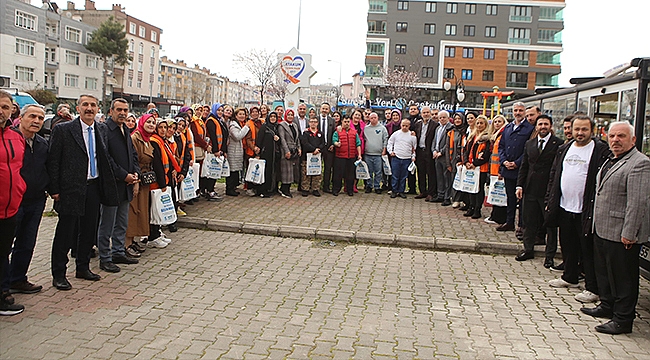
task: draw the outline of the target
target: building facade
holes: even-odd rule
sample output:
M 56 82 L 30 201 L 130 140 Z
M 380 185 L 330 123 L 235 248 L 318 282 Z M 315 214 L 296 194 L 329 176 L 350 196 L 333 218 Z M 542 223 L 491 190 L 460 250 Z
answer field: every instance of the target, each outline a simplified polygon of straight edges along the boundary
M 225 97 L 226 79 L 220 77 L 212 73 L 205 67 L 201 68 L 195 64 L 194 67 L 190 67 L 182 60 L 171 61 L 164 55 L 160 60 L 160 87 L 159 92 L 161 97 L 183 102 L 181 104 L 211 104 L 217 102 L 225 103 Z
M 96 27 L 81 22 L 79 18 L 59 11 L 55 5 L 45 1 L 41 8 L 30 5 L 28 1 L 0 0 L 0 71 L 0 75 L 9 79 L 10 86 L 21 90 L 46 89 L 52 92 L 62 101 L 77 99 L 82 94 L 91 94 L 101 99 L 103 62 L 84 47 Z
M 557 86 L 557 77 L 560 72 L 561 36 L 563 25 L 562 11 L 565 6 L 565 0 L 504 0 L 452 2 L 428 1 L 369 0 L 365 85 L 370 88 L 370 98 L 381 97 L 387 84 L 385 73 L 387 69 L 413 73 L 417 78 L 413 83 L 415 101 L 450 99 L 450 92 L 443 89 L 445 80 L 465 88 L 465 106 L 478 106 L 482 101 L 480 91 L 492 91 L 494 85 L 505 91 L 514 90 L 516 96 L 524 96 L 532 94 L 537 86 Z

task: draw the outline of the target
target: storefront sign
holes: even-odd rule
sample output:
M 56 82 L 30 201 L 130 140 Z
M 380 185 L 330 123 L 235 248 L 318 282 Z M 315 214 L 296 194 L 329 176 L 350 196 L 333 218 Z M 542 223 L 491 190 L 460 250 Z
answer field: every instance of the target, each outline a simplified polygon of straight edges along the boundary
M 404 99 L 397 99 L 385 100 L 381 98 L 377 98 L 374 100 L 370 101 L 371 107 L 375 108 L 393 108 L 404 109 L 411 105 L 416 105 L 420 108 L 427 106 L 433 109 L 454 111 L 460 108 L 460 104 L 453 105 L 445 102 L 445 100 L 435 101 L 436 100 L 418 102 L 414 100 L 407 101 Z M 367 101 L 365 98 L 356 98 L 348 99 L 341 95 L 338 99 L 339 106 L 348 106 L 361 107 L 366 105 Z

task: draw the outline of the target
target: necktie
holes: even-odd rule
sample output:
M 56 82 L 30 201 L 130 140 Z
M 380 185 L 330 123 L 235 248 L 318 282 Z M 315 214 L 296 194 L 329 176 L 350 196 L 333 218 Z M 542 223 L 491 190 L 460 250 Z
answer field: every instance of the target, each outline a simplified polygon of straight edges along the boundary
M 543 145 L 545 140 L 544 139 L 540 139 L 539 141 L 539 145 L 538 149 L 540 153 L 543 151 Z
M 90 167 L 90 174 L 93 179 L 97 176 L 97 171 L 95 161 L 94 141 L 92 127 L 88 127 L 87 129 L 88 133 L 88 140 Z

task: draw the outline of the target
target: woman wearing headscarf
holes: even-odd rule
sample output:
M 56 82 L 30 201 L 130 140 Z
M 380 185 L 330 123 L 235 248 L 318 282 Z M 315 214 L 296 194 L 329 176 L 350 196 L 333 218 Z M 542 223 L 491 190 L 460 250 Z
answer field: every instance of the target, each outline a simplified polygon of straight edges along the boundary
M 273 192 L 277 191 L 277 177 L 279 173 L 280 148 L 279 143 L 277 116 L 276 112 L 272 112 L 267 115 L 266 121 L 259 130 L 255 143 L 258 150 L 257 157 L 266 161 L 265 168 L 265 182 L 256 188 L 256 195 L 265 198 L 272 196 Z
M 230 169 L 230 175 L 226 180 L 226 195 L 231 196 L 238 196 L 239 192 L 236 191 L 236 187 L 240 184 L 241 172 L 243 168 L 244 151 L 242 141 L 250 129 L 245 123 L 247 116 L 247 110 L 244 108 L 239 108 L 234 111 L 235 118 L 228 122 L 229 131 L 228 154 L 228 161 Z M 224 115 L 226 116 L 229 110 L 227 106 L 224 111 Z
M 180 113 L 186 113 L 190 116 L 189 128 L 192 133 L 194 144 L 194 155 L 195 161 L 202 165 L 205 157 L 205 152 L 212 151 L 208 142 L 209 141 L 205 124 L 199 115 L 197 117 L 195 110 L 189 106 L 185 106 L 180 109 Z M 209 193 L 208 189 L 205 183 L 205 178 L 200 178 L 199 185 L 200 195 L 205 196 L 205 194 Z M 192 107 L 197 108 L 196 104 Z
M 351 121 L 350 126 L 355 129 L 360 138 L 361 144 L 361 155 L 365 154 L 365 139 L 363 135 L 366 124 L 363 118 L 364 117 L 363 112 L 359 109 L 354 109 L 351 114 Z M 354 187 L 353 189 L 354 193 L 358 193 L 358 180 L 355 179 L 354 183 Z M 347 191 L 347 189 L 344 190 Z
M 138 121 L 136 118 L 135 114 L 131 113 L 130 112 L 127 116 L 125 123 L 131 134 L 136 130 Z
M 214 103 L 210 113 L 206 119 L 205 123 L 208 136 L 209 148 L 214 156 L 224 156 L 227 152 L 228 128 L 223 121 L 223 106 L 219 103 Z M 200 186 L 204 193 L 205 198 L 209 201 L 210 200 L 221 201 L 221 199 L 215 191 L 214 188 L 216 183 L 216 179 L 202 178 L 200 180 L 201 184 Z
M 129 207 L 128 224 L 125 241 L 126 252 L 129 256 L 136 257 L 140 257 L 141 253 L 145 251 L 145 247 L 139 241 L 134 241 L 136 237 L 148 237 L 150 233 L 149 206 L 150 185 L 141 182 L 134 185 L 134 195 Z M 150 144 L 150 138 L 156 130 L 156 119 L 150 114 L 144 114 L 138 121 L 138 125 L 131 135 L 133 145 L 138 155 L 138 162 L 142 173 L 153 171 L 153 148 Z
M 397 109 L 393 109 L 391 112 L 391 121 L 386 124 L 386 128 L 388 132 L 388 136 L 390 137 L 395 131 L 400 131 L 401 127 L 401 123 L 402 117 L 401 111 Z
M 457 172 L 457 166 L 462 164 L 462 150 L 465 143 L 467 129 L 468 127 L 464 115 L 460 113 L 456 113 L 453 117 L 453 122 L 454 126 L 447 134 L 449 149 L 448 155 L 449 157 L 449 162 L 452 167 L 452 171 L 451 178 L 454 179 Z M 460 205 L 462 193 L 452 188 L 453 198 L 452 208 L 458 208 Z
M 284 115 L 284 121 L 278 125 L 282 156 L 280 160 L 280 179 L 282 183 L 280 191 L 280 195 L 287 198 L 291 198 L 290 187 L 292 182 L 298 182 L 300 174 L 300 157 L 302 154 L 301 150 L 299 125 L 293 122 L 295 114 L 292 109 L 287 109 Z
M 258 133 L 264 121 L 260 117 L 260 112 L 258 106 L 254 106 L 249 109 L 250 117 L 246 123 L 250 130 L 244 138 L 243 143 L 245 153 L 243 167 L 245 172 L 248 166 L 249 159 L 255 157 L 258 150 L 255 144 Z M 247 195 L 252 196 L 256 196 L 255 188 L 255 184 L 246 181 L 245 186 Z

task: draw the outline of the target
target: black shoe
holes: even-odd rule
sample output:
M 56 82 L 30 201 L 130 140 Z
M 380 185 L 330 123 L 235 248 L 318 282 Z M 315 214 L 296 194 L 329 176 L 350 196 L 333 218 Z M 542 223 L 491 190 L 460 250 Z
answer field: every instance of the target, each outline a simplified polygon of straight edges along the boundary
M 482 216 L 480 212 L 478 213 L 475 212 L 471 217 L 473 219 L 478 219 L 482 218 Z
M 290 191 L 286 192 L 286 193 L 282 191 L 280 191 L 280 195 L 283 197 L 287 198 L 291 198 L 293 197 Z
M 81 279 L 83 279 L 93 281 L 97 281 L 101 279 L 101 276 L 92 272 L 89 270 L 83 270 L 81 271 L 76 271 L 75 277 Z
M 225 195 L 226 194 L 228 196 L 238 196 L 239 194 L 238 192 L 232 191 L 226 191 Z
M 339 195 L 339 191 L 333 191 L 332 194 L 334 196 L 338 196 Z
M 407 198 L 406 194 L 402 193 L 399 193 L 398 196 L 403 199 L 407 199 Z
M 303 190 L 302 189 L 301 193 L 303 197 L 307 197 L 309 195 L 309 191 Z
M 375 189 L 375 193 L 379 195 L 383 194 L 382 193 L 382 190 L 380 189 Z
M 168 230 L 173 233 L 178 231 L 178 229 L 176 225 L 175 224 L 172 224 L 168 225 Z
M 613 315 L 613 312 L 604 308 L 600 305 L 599 305 L 594 308 L 588 308 L 584 307 L 580 308 L 580 311 L 588 315 L 599 318 L 603 318 L 612 319 Z
M 534 252 L 532 251 L 526 251 L 524 250 L 517 255 L 515 259 L 517 261 L 523 261 L 527 260 L 535 258 L 534 257 Z
M 632 324 L 627 325 L 623 325 L 613 321 L 614 320 L 610 320 L 610 321 L 604 324 L 599 325 L 595 327 L 596 331 L 602 333 L 613 335 L 624 334 L 632 332 Z
M 469 205 L 465 204 L 464 206 L 458 208 L 458 210 L 463 211 L 467 211 L 469 209 Z
M 19 304 L 9 303 L 3 299 L 0 299 L 0 315 L 3 316 L 11 316 L 19 314 L 23 312 L 25 308 L 24 307 L 24 306 Z
M 417 195 L 417 191 L 414 189 L 410 190 L 407 192 L 407 194 L 412 195 Z
M 347 194 L 349 196 L 353 196 L 354 195 L 353 191 L 348 191 Z
M 474 213 L 474 209 L 470 207 L 469 207 L 465 213 L 462 215 L 465 217 L 469 217 L 473 215 Z
M 496 228 L 496 231 L 514 231 L 515 229 L 514 225 L 506 223 L 504 223 Z
M 446 201 L 442 198 L 436 198 L 432 200 L 431 201 L 431 202 L 436 203 L 442 203 Z M 447 200 L 449 203 L 450 205 L 451 203 L 451 201 Z
M 551 266 L 550 270 L 553 271 L 559 272 L 563 272 L 564 270 L 564 262 L 561 263 L 555 266 Z
M 397 193 L 396 192 L 392 192 L 390 196 L 391 200 L 392 199 L 397 197 Z
M 54 278 L 52 282 L 52 284 L 56 289 L 66 291 L 72 289 L 72 287 L 66 277 L 61 277 L 63 278 Z
M 427 195 L 422 193 L 414 197 L 416 199 L 422 199 L 427 197 Z
M 317 197 L 320 197 L 321 195 L 321 193 L 317 190 L 313 190 L 312 194 Z
M 119 266 L 115 265 L 113 262 L 109 261 L 104 261 L 106 262 L 100 262 L 100 266 L 99 264 L 100 269 L 105 271 L 113 273 L 117 273 L 121 270 Z M 79 273 L 77 273 L 77 277 L 79 277 Z
M 146 249 L 147 248 L 140 243 L 141 242 L 134 241 L 131 246 L 138 252 L 140 253 L 144 253 Z
M 11 294 L 10 291 L 2 291 L 0 294 L 0 301 L 3 301 L 10 305 L 12 305 L 15 303 L 15 299 L 14 298 Z
M 41 291 L 43 287 L 40 285 L 36 285 L 26 280 L 25 281 L 13 283 L 10 286 L 10 293 L 14 293 L 31 294 L 37 293 Z
M 323 191 L 325 193 L 332 193 L 332 191 L 328 188 L 324 188 Z
M 452 203 L 449 199 L 445 199 L 442 203 L 441 206 L 451 206 L 452 204 Z
M 138 264 L 140 260 L 124 255 L 113 255 L 112 258 L 112 262 L 115 264 Z
M 553 267 L 554 267 L 554 263 L 553 259 L 545 259 L 544 266 L 545 268 L 550 269 Z
M 365 193 L 372 193 L 373 189 L 371 188 L 366 188 L 365 191 Z

